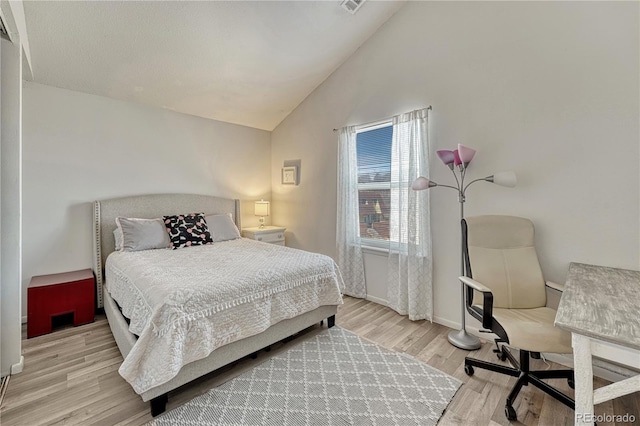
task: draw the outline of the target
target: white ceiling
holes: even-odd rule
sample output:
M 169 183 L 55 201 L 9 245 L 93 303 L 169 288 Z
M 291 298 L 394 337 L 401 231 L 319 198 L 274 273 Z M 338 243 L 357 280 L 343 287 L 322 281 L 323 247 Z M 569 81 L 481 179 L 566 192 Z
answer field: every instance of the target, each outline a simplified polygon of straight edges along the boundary
M 272 130 L 306 97 L 403 5 L 397 1 L 367 1 L 354 16 L 340 7 L 340 0 L 329 1 L 251 2 L 245 1 L 187 2 L 183 1 L 101 2 L 91 1 L 79 2 L 25 1 L 24 6 L 31 53 L 34 80 L 40 83 L 159 107 L 194 115 L 268 130 Z

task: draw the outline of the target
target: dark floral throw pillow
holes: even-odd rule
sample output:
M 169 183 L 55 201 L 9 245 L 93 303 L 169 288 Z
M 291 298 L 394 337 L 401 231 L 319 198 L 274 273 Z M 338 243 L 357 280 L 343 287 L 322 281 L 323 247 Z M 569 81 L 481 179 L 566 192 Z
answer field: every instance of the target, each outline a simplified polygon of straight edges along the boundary
M 192 246 L 212 244 L 213 242 L 210 232 L 203 213 L 191 213 L 193 214 L 166 216 L 163 216 L 163 220 L 170 238 L 170 248 L 175 249 Z

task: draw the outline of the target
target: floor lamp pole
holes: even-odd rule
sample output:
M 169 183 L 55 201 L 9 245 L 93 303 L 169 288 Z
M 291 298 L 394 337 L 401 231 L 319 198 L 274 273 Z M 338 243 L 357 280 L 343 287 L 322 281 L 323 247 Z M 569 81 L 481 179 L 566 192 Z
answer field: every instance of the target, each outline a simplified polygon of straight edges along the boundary
M 460 205 L 460 223 L 464 217 L 464 210 L 465 194 L 468 187 L 475 182 L 484 181 L 507 187 L 515 187 L 517 178 L 513 172 L 503 172 L 473 180 L 465 185 L 465 177 L 467 168 L 474 156 L 476 151 L 459 143 L 456 151 L 442 150 L 437 151 L 438 156 L 442 161 L 452 172 L 457 186 L 439 184 L 423 176 L 416 178 L 411 187 L 415 191 L 426 190 L 437 186 L 449 188 L 457 191 Z M 468 334 L 466 330 L 466 297 L 465 286 L 460 281 L 461 297 L 461 329 L 452 331 L 448 335 L 448 340 L 452 345 L 465 350 L 474 350 L 479 349 L 481 345 L 478 337 Z M 460 276 L 465 276 L 465 268 L 464 237 L 460 230 L 460 239 L 461 267 Z
M 460 282 L 461 294 L 461 329 L 452 331 L 448 335 L 448 341 L 453 345 L 464 350 L 476 350 L 480 348 L 480 340 L 475 336 L 468 334 L 466 330 L 466 301 L 464 284 Z M 461 231 L 460 243 L 461 263 L 461 276 L 465 276 L 464 257 L 464 243 Z M 460 223 L 464 217 L 464 206 L 465 198 L 464 194 L 461 190 L 459 193 L 460 213 Z

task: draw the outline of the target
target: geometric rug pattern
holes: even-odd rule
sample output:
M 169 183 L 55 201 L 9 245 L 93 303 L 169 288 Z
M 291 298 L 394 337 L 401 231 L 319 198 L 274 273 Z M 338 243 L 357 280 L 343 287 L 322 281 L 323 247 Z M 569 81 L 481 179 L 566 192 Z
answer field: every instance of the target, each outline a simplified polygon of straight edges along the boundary
M 388 350 L 336 326 L 325 330 L 233 379 L 154 419 L 149 425 L 272 425 L 276 426 L 303 425 L 414 425 L 418 426 L 435 425 L 460 386 L 460 381 L 407 355 Z

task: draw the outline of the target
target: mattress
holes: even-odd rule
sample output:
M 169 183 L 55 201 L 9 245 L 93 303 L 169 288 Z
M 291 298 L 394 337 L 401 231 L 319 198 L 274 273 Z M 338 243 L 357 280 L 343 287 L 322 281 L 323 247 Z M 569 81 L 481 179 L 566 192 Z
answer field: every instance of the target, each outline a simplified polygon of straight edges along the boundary
M 139 394 L 168 381 L 175 376 L 184 365 L 206 357 L 218 347 L 260 333 L 280 321 L 300 315 L 325 305 L 342 304 L 341 291 L 343 284 L 336 263 L 327 256 L 242 238 L 210 245 L 171 250 L 150 250 L 135 252 L 115 252 L 109 255 L 105 269 L 105 285 L 112 298 L 122 307 L 123 315 L 130 319 L 129 331 L 140 336 L 118 371 Z

